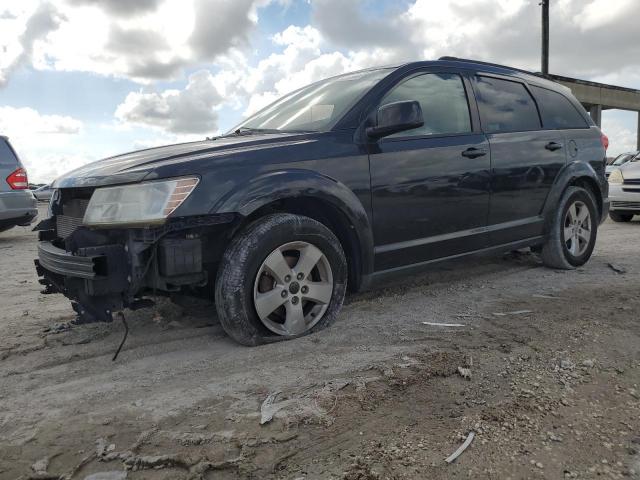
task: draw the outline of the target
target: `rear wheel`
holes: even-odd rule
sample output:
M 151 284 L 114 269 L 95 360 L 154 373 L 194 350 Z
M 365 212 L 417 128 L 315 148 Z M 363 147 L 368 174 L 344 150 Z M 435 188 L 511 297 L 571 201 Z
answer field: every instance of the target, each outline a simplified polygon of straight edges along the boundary
M 612 220 L 616 222 L 629 222 L 633 219 L 634 215 L 634 214 L 621 213 L 619 212 L 611 211 L 610 210 L 609 215 Z
M 571 269 L 585 264 L 591 256 L 596 240 L 598 223 L 598 215 L 594 199 L 590 192 L 580 187 L 569 187 L 562 196 L 557 209 L 553 214 L 552 222 L 548 237 L 541 251 L 541 257 L 545 265 L 552 268 L 565 269 Z
M 226 332 L 239 343 L 246 345 L 256 345 L 301 336 L 328 326 L 337 316 L 345 296 L 347 275 L 347 264 L 340 242 L 330 230 L 322 224 L 310 218 L 291 214 L 275 214 L 261 218 L 239 233 L 225 252 L 218 272 L 215 290 L 216 306 L 221 323 Z

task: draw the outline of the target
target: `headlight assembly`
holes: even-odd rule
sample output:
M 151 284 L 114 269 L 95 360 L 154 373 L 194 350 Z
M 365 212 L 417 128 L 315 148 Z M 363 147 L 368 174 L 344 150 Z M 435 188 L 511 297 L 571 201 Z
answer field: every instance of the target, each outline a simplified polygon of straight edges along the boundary
M 608 182 L 611 184 L 621 184 L 624 182 L 624 178 L 622 173 L 620 169 L 617 169 L 612 171 L 608 178 Z
M 167 180 L 144 182 L 137 184 L 98 188 L 94 191 L 84 216 L 84 225 L 97 227 L 102 226 L 121 226 L 161 224 L 182 204 L 195 188 L 199 181 L 199 177 L 184 177 Z

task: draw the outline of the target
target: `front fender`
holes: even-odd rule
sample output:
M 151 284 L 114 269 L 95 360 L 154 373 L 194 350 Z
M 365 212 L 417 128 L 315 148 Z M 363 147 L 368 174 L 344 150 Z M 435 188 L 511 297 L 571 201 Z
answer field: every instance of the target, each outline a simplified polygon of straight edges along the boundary
M 262 207 L 280 200 L 301 197 L 313 198 L 332 205 L 346 217 L 355 230 L 361 254 L 362 274 L 367 275 L 373 271 L 373 233 L 371 223 L 363 204 L 352 190 L 342 183 L 332 178 L 314 171 L 299 169 L 285 169 L 266 173 L 251 179 L 239 185 L 217 203 L 210 213 L 237 213 L 245 217 L 250 215 Z
M 604 213 L 604 204 L 608 195 L 608 185 L 605 179 L 601 177 L 589 163 L 578 161 L 574 161 L 564 166 L 557 176 L 544 204 L 542 215 L 545 219 L 545 233 L 549 231 L 552 214 L 555 210 L 566 188 L 580 178 L 587 179 L 597 188 L 599 196 L 595 199 L 601 203 L 597 206 L 601 215 Z

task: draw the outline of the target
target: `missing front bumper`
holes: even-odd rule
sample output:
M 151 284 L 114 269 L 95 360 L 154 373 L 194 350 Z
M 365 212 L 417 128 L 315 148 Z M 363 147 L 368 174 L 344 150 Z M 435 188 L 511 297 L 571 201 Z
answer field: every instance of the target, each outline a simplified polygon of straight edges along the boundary
M 120 245 L 109 245 L 79 248 L 74 254 L 58 247 L 48 241 L 40 241 L 38 245 L 38 258 L 35 262 L 37 273 L 41 277 L 40 283 L 46 287 L 43 293 L 60 293 L 77 302 L 92 316 L 101 321 L 111 321 L 112 312 L 122 309 L 128 302 L 130 285 L 129 281 L 127 256 L 124 247 Z

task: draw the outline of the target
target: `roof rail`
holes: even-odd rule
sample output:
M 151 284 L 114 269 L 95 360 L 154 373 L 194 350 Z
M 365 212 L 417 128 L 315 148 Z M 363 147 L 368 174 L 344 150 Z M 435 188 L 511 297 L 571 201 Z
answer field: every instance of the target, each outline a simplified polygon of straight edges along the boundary
M 497 67 L 520 72 L 532 75 L 539 76 L 543 76 L 541 72 L 533 72 L 531 71 L 513 67 L 500 64 L 470 59 L 460 58 L 452 56 L 442 56 L 437 60 L 446 61 L 456 61 L 483 65 Z

